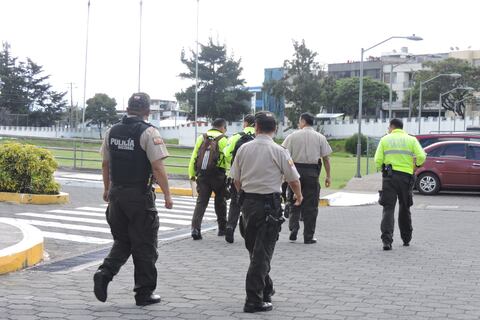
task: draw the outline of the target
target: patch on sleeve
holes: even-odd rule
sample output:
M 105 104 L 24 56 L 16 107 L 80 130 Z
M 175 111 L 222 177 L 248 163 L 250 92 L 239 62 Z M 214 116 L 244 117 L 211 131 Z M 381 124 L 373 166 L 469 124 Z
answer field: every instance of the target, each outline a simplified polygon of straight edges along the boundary
M 164 144 L 164 142 L 162 138 L 157 136 L 158 137 L 153 137 L 154 146 L 155 145 L 160 145 Z
M 288 162 L 291 167 L 295 166 L 294 165 L 294 163 L 292 159 L 289 159 Z

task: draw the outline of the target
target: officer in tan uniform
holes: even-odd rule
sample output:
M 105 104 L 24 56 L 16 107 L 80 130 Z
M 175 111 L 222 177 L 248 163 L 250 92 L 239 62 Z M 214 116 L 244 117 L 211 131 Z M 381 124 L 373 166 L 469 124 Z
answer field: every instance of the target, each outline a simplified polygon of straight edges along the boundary
M 157 248 L 159 224 L 158 213 L 155 206 L 155 194 L 152 186 L 154 178 L 162 189 L 165 199 L 165 207 L 171 209 L 173 204 L 169 189 L 167 174 L 163 162 L 169 154 L 157 129 L 145 121 L 148 117 L 150 109 L 150 97 L 144 93 L 134 93 L 128 102 L 127 114 L 106 133 L 101 152 L 103 157 L 102 168 L 104 187 L 103 199 L 108 203 L 106 214 L 107 221 L 110 227 L 114 242 L 110 252 L 94 275 L 94 292 L 97 299 L 103 302 L 107 300 L 107 288 L 109 283 L 131 255 L 135 266 L 134 276 L 135 284 L 134 288 L 136 305 L 147 305 L 160 302 L 160 296 L 154 293 L 157 282 L 157 271 L 155 265 L 158 255 Z
M 246 302 L 244 306 L 244 312 L 272 311 L 271 297 L 274 293 L 273 283 L 269 275 L 270 269 L 270 264 L 283 219 L 281 204 L 281 185 L 284 179 L 288 182 L 296 197 L 296 205 L 300 205 L 302 198 L 298 173 L 288 151 L 275 143 L 273 139 L 276 129 L 276 121 L 274 115 L 268 112 L 260 112 L 255 115 L 255 123 L 256 137 L 254 141 L 244 144 L 239 148 L 231 169 L 231 175 L 234 180 L 235 186 L 239 193 L 242 215 L 240 225 L 240 230 L 245 240 L 245 244 L 250 256 L 250 264 L 246 278 Z
M 300 207 L 292 207 L 290 219 L 289 217 L 290 240 L 295 241 L 300 227 L 299 220 L 301 214 L 304 222 L 304 244 L 313 244 L 317 242 L 314 236 L 318 210 L 320 191 L 319 177 L 323 161 L 326 173 L 325 187 L 330 187 L 330 167 L 329 156 L 332 150 L 325 137 L 321 134 L 313 129 L 314 117 L 311 113 L 304 113 L 300 115 L 299 124 L 299 130 L 289 135 L 283 142 L 283 146 L 289 150 L 300 176 L 301 185 L 304 201 Z

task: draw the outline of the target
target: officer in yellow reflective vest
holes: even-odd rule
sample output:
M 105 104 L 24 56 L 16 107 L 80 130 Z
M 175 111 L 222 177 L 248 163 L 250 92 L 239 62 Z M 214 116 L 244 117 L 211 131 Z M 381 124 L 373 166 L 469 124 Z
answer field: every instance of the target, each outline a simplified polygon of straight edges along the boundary
M 398 220 L 401 238 L 404 246 L 409 246 L 412 236 L 412 225 L 410 208 L 413 204 L 414 168 L 422 166 L 427 156 L 416 138 L 407 134 L 403 129 L 403 122 L 399 119 L 391 119 L 388 130 L 389 134 L 383 137 L 380 141 L 375 154 L 375 162 L 377 169 L 382 169 L 382 189 L 380 192 L 379 204 L 383 206 L 383 214 L 381 223 L 382 241 L 384 250 L 391 250 L 392 248 L 394 225 L 394 214 L 397 197 L 399 201 L 399 213 Z

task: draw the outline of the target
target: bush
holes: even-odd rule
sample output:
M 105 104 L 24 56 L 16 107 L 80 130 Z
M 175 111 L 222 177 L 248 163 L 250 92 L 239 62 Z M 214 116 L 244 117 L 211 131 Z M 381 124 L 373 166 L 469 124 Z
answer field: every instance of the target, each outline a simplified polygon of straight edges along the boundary
M 59 194 L 59 184 L 54 181 L 53 174 L 57 167 L 57 164 L 50 151 L 32 145 L 15 143 L 9 143 L 0 145 L 0 192 L 9 192 L 39 194 Z
M 345 150 L 350 153 L 353 154 L 357 154 L 357 152 L 358 134 L 355 134 L 349 138 L 345 141 Z M 361 136 L 361 154 L 365 154 L 367 147 L 367 140 L 366 136 L 362 135 Z

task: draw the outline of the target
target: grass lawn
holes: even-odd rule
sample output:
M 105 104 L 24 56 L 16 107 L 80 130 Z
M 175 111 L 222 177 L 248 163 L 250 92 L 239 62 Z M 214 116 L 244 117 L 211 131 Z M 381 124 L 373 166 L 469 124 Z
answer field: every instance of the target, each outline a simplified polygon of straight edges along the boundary
M 346 184 L 356 174 L 356 157 L 346 152 L 344 148 L 345 140 L 331 140 L 329 142 L 334 152 L 331 157 L 331 172 L 332 180 L 331 189 L 342 189 Z M 77 142 L 76 149 L 83 149 L 88 151 L 81 151 L 77 150 L 77 159 L 76 164 L 77 168 L 96 169 L 101 169 L 101 157 L 99 153 L 100 146 L 100 142 L 95 141 L 85 143 Z M 181 166 L 188 166 L 189 158 L 174 158 L 177 156 L 190 157 L 192 149 L 181 149 L 170 146 L 168 149 L 171 156 L 166 160 L 167 170 L 168 174 L 187 175 L 187 168 L 175 167 L 170 165 Z M 32 144 L 42 147 L 53 148 L 64 148 L 73 149 L 73 141 L 42 139 L 29 140 L 25 139 L 13 139 L 15 141 Z M 50 149 L 53 154 L 56 158 L 60 167 L 73 167 L 74 163 L 73 158 L 74 154 L 73 150 L 60 150 Z M 369 159 L 369 173 L 375 172 L 374 164 L 372 158 Z M 366 175 L 366 158 L 362 158 L 362 175 Z M 325 171 L 322 169 L 321 180 L 322 189 L 324 187 Z M 12 139 L 0 139 L 0 143 L 4 143 L 8 141 L 12 141 Z M 167 141 L 167 143 L 178 143 L 178 141 Z M 60 159 L 62 158 L 71 158 L 69 159 Z

